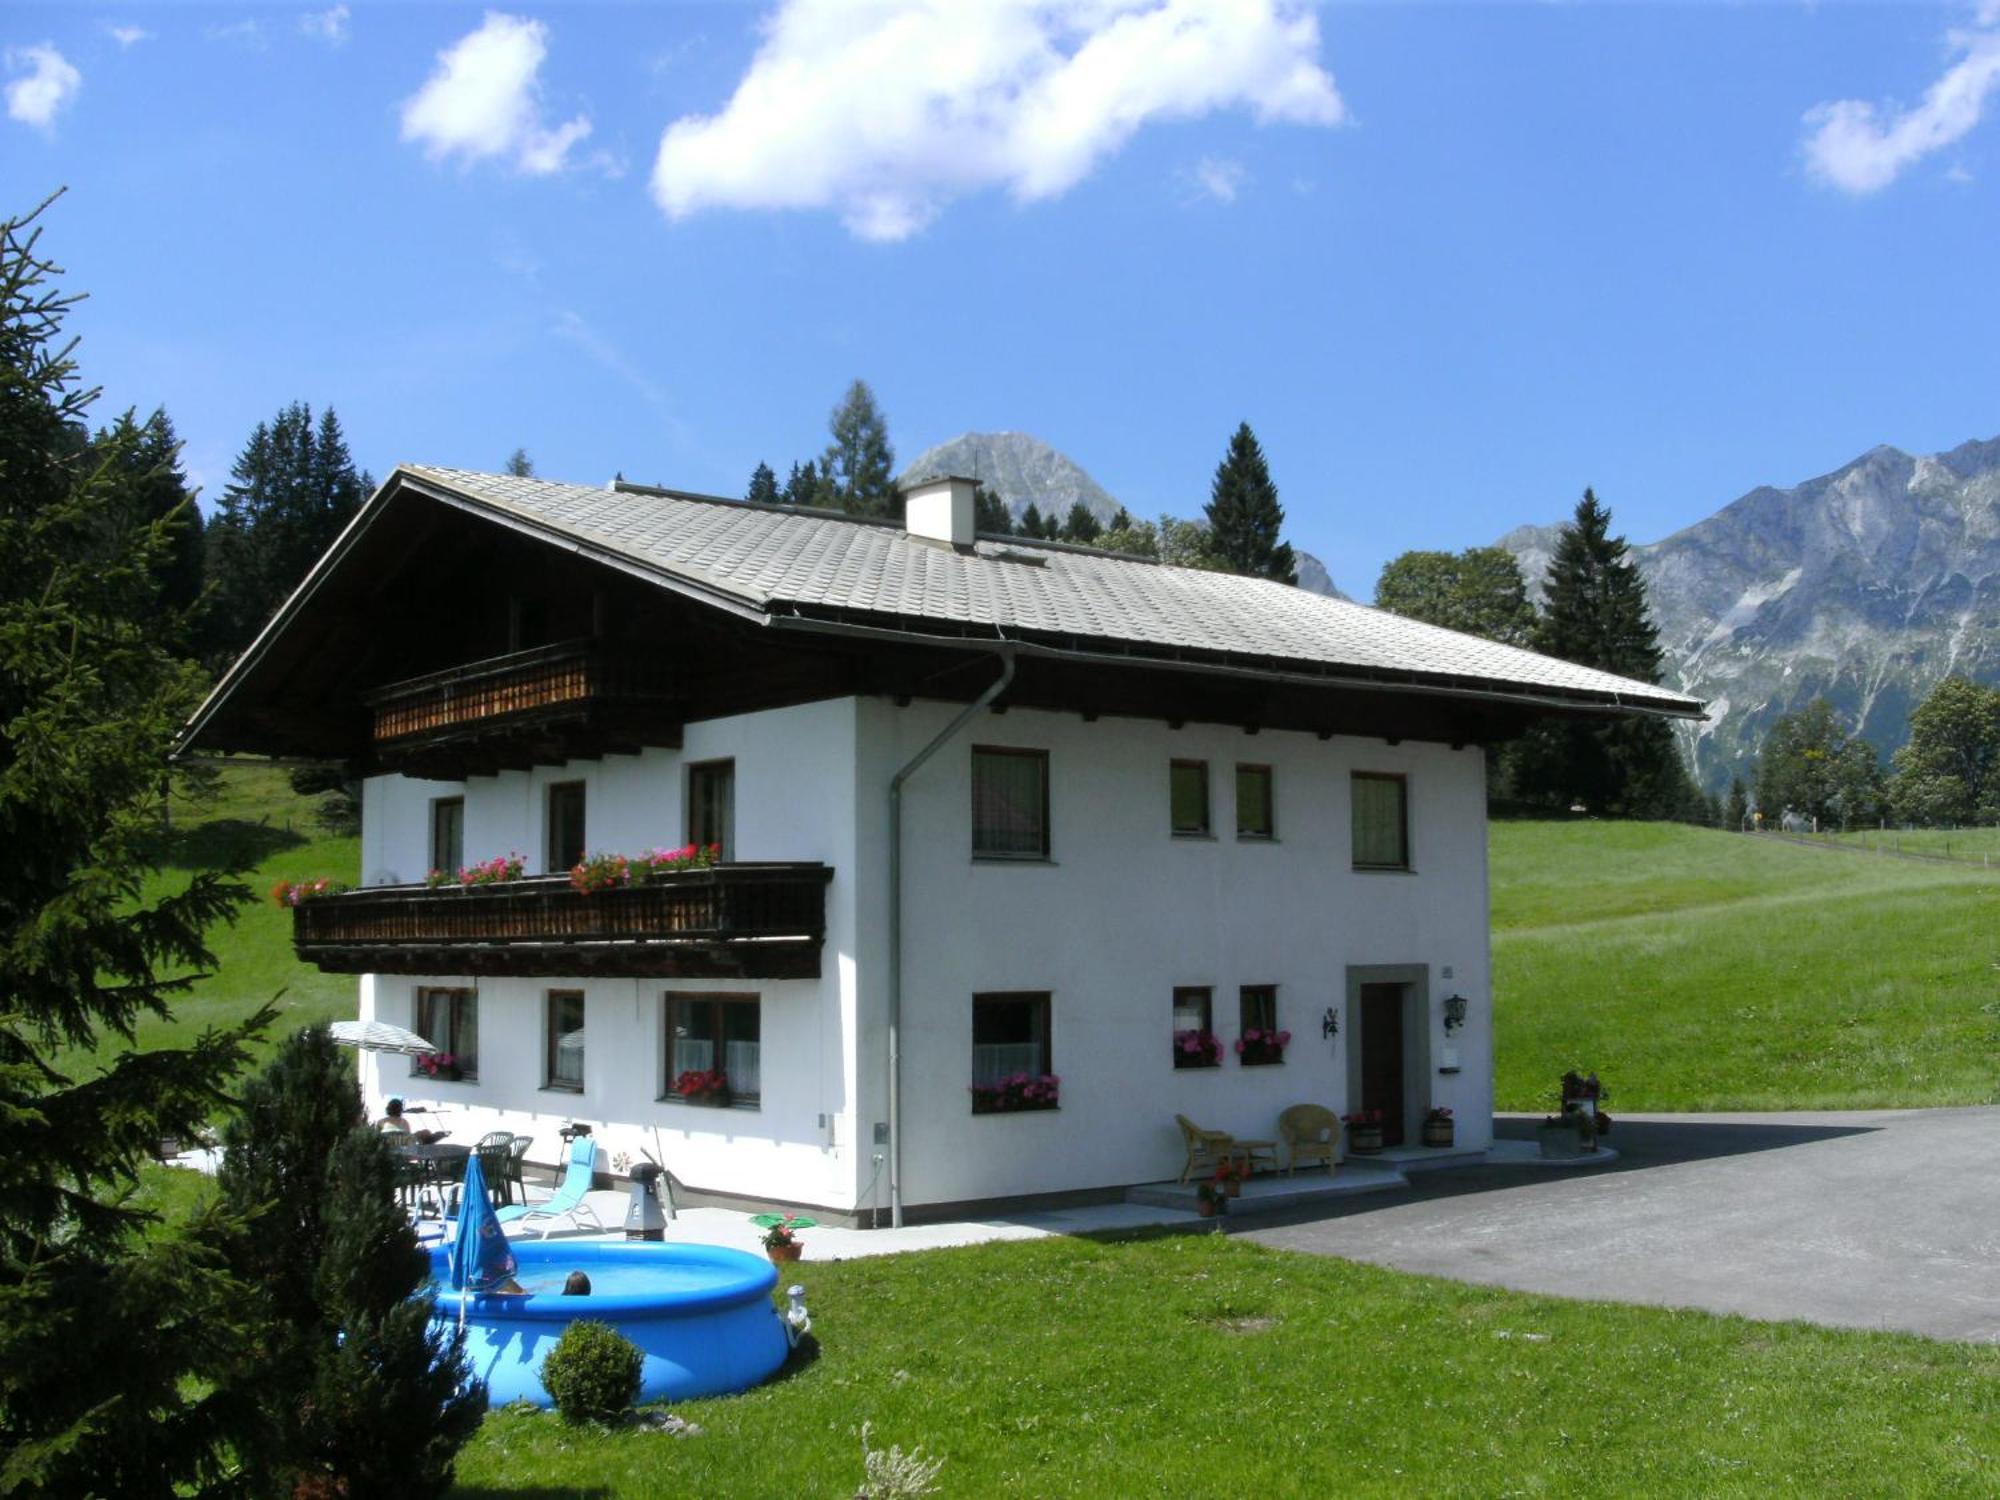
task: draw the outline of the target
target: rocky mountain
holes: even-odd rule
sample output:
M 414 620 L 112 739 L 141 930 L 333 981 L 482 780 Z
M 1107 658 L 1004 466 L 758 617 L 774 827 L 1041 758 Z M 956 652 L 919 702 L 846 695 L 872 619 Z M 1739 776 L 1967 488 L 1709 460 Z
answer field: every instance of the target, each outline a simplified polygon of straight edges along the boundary
M 1885 754 L 1905 742 L 1910 711 L 1939 679 L 1954 673 L 2000 682 L 2000 437 L 1923 457 L 1879 446 L 1839 469 L 1789 488 L 1758 487 L 1704 520 L 1660 541 L 1634 547 L 1666 652 L 1669 682 L 1710 703 L 1711 722 L 1686 731 L 1698 774 L 1707 786 L 1724 787 L 1732 772 L 1748 772 L 1771 720 L 1823 694 Z M 1499 539 L 1538 585 L 1555 542 L 1556 526 L 1527 526 Z
M 981 480 L 987 488 L 1003 497 L 1017 521 L 1031 502 L 1043 513 L 1063 517 L 1079 499 L 1099 520 L 1108 523 L 1122 506 L 1075 461 L 1030 434 L 1012 432 L 966 433 L 925 450 L 904 469 L 899 484 L 939 474 L 954 474 Z M 1309 553 L 1297 553 L 1299 586 L 1313 592 L 1343 598 L 1323 564 Z

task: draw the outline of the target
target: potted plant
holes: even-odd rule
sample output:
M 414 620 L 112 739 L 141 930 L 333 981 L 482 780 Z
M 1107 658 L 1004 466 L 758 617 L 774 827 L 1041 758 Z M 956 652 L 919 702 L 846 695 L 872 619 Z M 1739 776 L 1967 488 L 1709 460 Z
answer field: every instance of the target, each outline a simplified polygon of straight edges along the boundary
M 1197 1211 L 1202 1218 L 1211 1218 L 1226 1213 L 1227 1207 L 1226 1194 L 1213 1182 L 1204 1182 L 1197 1187 Z
M 1432 1107 L 1427 1111 L 1422 1128 L 1422 1142 L 1424 1146 L 1436 1148 L 1453 1146 L 1455 1141 L 1455 1130 L 1452 1110 L 1447 1107 Z
M 1240 1158 L 1232 1156 L 1226 1158 L 1219 1163 L 1214 1174 L 1214 1183 L 1227 1198 L 1235 1198 L 1240 1196 L 1243 1183 L 1248 1174 L 1247 1162 Z
M 572 887 L 580 893 L 589 894 L 622 887 L 630 883 L 630 864 L 624 855 L 598 853 L 588 855 L 570 869 L 569 876 Z
M 1593 1116 L 1577 1109 L 1569 1109 L 1555 1116 L 1546 1117 L 1538 1127 L 1537 1136 L 1540 1153 L 1546 1159 L 1571 1159 L 1596 1149 L 1596 1121 Z
M 816 1227 L 816 1220 L 803 1216 L 784 1214 L 762 1214 L 754 1217 L 751 1222 L 765 1230 L 761 1241 L 773 1265 L 781 1266 L 798 1262 L 803 1252 L 803 1241 L 798 1238 L 798 1230 Z
M 1358 1110 L 1341 1117 L 1347 1128 L 1350 1153 L 1357 1155 L 1375 1154 L 1384 1149 L 1383 1110 Z
M 1056 1075 L 1018 1073 L 993 1083 L 971 1085 L 972 1113 L 983 1114 L 1055 1109 L 1059 1107 L 1060 1078 Z
M 1177 1069 L 1216 1067 L 1221 1061 L 1222 1047 L 1218 1038 L 1210 1031 L 1190 1028 L 1178 1030 L 1174 1033 L 1174 1064 Z
M 416 1060 L 418 1068 L 432 1080 L 459 1081 L 462 1076 L 461 1066 L 455 1054 L 444 1052 L 419 1054 Z
M 684 1103 L 712 1107 L 720 1107 L 730 1102 L 727 1076 L 721 1069 L 690 1069 L 680 1074 L 675 1082 L 674 1091 Z
M 1281 1064 L 1292 1034 L 1286 1030 L 1249 1028 L 1236 1040 L 1235 1049 L 1243 1066 Z

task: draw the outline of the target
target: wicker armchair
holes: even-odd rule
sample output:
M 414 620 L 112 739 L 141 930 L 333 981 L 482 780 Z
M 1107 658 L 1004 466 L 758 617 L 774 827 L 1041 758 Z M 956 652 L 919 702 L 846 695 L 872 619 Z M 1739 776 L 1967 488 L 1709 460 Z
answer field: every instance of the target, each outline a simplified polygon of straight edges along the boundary
M 1198 1126 L 1183 1114 L 1174 1116 L 1183 1136 L 1187 1157 L 1179 1181 L 1185 1185 L 1198 1170 L 1210 1174 L 1225 1160 L 1240 1158 L 1248 1170 L 1254 1172 L 1260 1165 L 1276 1170 L 1275 1141 L 1239 1139 L 1224 1131 L 1208 1130 Z
M 1287 1176 L 1293 1175 L 1301 1162 L 1324 1161 L 1330 1177 L 1335 1175 L 1341 1126 L 1338 1117 L 1328 1108 L 1311 1104 L 1299 1104 L 1287 1108 L 1279 1115 L 1279 1133 L 1287 1148 Z

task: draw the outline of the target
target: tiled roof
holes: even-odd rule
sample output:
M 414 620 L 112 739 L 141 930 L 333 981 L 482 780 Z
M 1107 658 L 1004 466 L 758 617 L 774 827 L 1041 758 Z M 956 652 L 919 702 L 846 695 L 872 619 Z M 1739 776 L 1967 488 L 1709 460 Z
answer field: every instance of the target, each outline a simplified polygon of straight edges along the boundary
M 1675 714 L 1697 714 L 1701 704 L 1671 691 L 1280 584 L 1064 547 L 983 539 L 968 553 L 907 536 L 900 527 L 814 512 L 639 490 L 621 490 L 407 465 L 399 473 L 502 518 L 599 549 L 763 613 L 855 618 L 916 631 L 989 632 L 1099 649 L 1220 656 L 1321 672 L 1335 671 L 1475 683 L 1526 694 L 1577 696 Z

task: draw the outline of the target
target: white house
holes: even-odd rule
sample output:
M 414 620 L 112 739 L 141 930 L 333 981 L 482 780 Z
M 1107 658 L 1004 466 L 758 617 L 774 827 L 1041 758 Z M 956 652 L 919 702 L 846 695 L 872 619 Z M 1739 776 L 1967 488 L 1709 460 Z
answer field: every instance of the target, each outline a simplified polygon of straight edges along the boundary
M 941 1215 L 998 1200 L 1109 1195 L 1180 1171 L 1179 1114 L 1238 1135 L 1268 1137 L 1287 1104 L 1378 1109 L 1412 1143 L 1427 1107 L 1454 1109 L 1462 1148 L 1489 1143 L 1492 1036 L 1483 748 L 1543 717 L 1700 713 L 1681 695 L 1291 588 L 1055 544 L 974 536 L 970 481 L 944 478 L 911 491 L 904 524 L 623 485 L 603 489 L 410 466 L 392 475 L 205 704 L 188 738 L 203 749 L 342 758 L 364 779 L 361 889 L 301 904 L 294 932 L 302 958 L 359 977 L 360 1014 L 417 1028 L 455 1060 L 435 1079 L 398 1057 L 365 1062 L 367 1094 L 458 1106 L 470 1125 L 534 1135 L 536 1160 L 556 1160 L 561 1124 L 590 1121 L 611 1174 L 652 1153 L 692 1191 L 857 1218 Z M 721 863 L 586 893 L 568 874 L 583 858 L 692 845 L 720 846 Z M 459 869 L 512 855 L 520 878 L 461 885 Z M 1288 1031 L 1281 1056 L 1237 1040 Z

